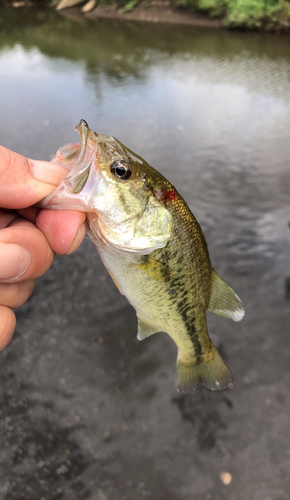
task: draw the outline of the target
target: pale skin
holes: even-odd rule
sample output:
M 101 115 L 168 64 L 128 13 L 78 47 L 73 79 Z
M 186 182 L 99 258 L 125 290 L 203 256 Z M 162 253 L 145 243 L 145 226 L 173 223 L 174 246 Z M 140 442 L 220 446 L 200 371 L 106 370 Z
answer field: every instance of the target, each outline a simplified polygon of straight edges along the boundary
M 15 315 L 12 309 L 19 307 L 28 299 L 32 292 L 37 278 L 43 275 L 50 267 L 56 254 L 64 255 L 69 254 L 78 248 L 84 238 L 85 230 L 84 223 L 86 215 L 80 212 L 70 211 L 42 210 L 33 206 L 51 193 L 67 174 L 67 170 L 60 166 L 44 161 L 38 161 L 26 158 L 1 146 L 0 147 L 0 350 L 4 349 L 10 341 L 14 333 L 16 322 Z

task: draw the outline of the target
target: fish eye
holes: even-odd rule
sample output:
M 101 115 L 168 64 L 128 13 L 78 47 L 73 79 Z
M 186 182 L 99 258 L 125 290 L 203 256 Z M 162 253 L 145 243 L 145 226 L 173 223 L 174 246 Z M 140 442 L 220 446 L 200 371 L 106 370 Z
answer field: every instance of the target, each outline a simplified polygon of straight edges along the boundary
M 111 169 L 111 173 L 120 179 L 125 180 L 126 180 L 131 177 L 132 171 L 130 164 L 122 161 L 117 160 L 112 164 Z

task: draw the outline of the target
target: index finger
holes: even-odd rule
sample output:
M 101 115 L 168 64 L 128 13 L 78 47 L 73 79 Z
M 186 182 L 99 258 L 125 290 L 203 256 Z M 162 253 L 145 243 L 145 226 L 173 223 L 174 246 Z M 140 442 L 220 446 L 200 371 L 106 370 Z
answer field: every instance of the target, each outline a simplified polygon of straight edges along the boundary
M 62 179 L 68 174 L 68 170 L 61 166 L 50 162 L 33 160 L 26 158 L 19 154 L 11 151 L 0 145 L 0 177 L 1 207 L 8 209 L 21 209 L 32 205 L 40 201 L 54 191 L 55 187 L 59 185 Z

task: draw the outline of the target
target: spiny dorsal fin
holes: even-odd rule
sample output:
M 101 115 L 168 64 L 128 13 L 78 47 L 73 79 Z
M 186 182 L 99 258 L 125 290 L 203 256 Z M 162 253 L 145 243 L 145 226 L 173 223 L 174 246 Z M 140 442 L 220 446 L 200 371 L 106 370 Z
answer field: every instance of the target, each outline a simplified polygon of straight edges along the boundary
M 138 340 L 142 340 L 160 331 L 142 319 L 137 315 L 138 321 L 138 329 L 137 338 Z
M 212 312 L 228 318 L 230 318 L 237 322 L 241 320 L 244 316 L 245 312 L 243 305 L 239 297 L 235 293 L 233 289 L 222 279 L 214 269 L 212 269 L 211 278 L 211 292 L 209 301 L 208 310 Z

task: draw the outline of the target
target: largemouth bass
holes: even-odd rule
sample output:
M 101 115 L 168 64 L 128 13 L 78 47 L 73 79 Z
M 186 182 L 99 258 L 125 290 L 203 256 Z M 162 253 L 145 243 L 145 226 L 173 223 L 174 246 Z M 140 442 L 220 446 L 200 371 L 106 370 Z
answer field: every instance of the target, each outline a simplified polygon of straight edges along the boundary
M 69 173 L 56 190 L 41 203 L 44 208 L 81 210 L 86 212 L 88 233 L 99 252 L 101 259 L 121 293 L 125 295 L 136 311 L 138 322 L 138 339 L 142 340 L 159 331 L 165 331 L 177 345 L 177 386 L 182 391 L 192 389 L 201 384 L 211 390 L 220 390 L 232 387 L 232 375 L 207 334 L 206 309 L 239 322 L 244 317 L 244 309 L 242 303 L 231 287 L 222 279 L 212 267 L 206 241 L 200 226 L 182 197 L 166 178 L 115 138 L 93 132 L 82 119 L 77 128 L 82 142 L 61 147 L 52 161 L 68 169 Z

